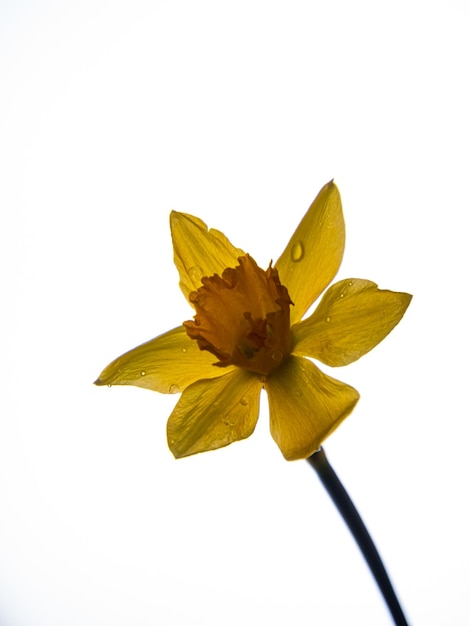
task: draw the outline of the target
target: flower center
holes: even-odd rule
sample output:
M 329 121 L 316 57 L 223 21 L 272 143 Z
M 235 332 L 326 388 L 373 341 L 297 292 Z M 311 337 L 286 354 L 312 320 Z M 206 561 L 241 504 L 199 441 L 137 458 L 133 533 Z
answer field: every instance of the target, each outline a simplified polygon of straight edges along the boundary
M 196 291 L 190 292 L 189 299 L 197 311 L 193 321 L 185 321 L 184 325 L 190 338 L 196 340 L 201 350 L 208 350 L 220 360 L 214 364 L 221 367 L 234 365 L 266 376 L 281 365 L 289 355 L 291 350 L 290 315 L 289 307 L 292 303 L 287 290 L 280 282 L 277 270 L 270 265 L 267 270 L 262 270 L 249 255 L 239 257 L 238 267 L 224 269 L 221 278 L 218 274 L 202 278 L 202 286 Z

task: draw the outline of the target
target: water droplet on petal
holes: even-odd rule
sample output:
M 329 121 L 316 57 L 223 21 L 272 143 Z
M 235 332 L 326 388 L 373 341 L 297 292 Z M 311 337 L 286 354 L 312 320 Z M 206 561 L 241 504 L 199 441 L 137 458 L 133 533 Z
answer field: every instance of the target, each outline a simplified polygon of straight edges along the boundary
M 143 370 L 140 372 L 141 376 L 145 376 L 146 375 L 146 371 Z
M 248 404 L 248 399 L 246 397 L 242 397 L 240 400 L 240 404 L 243 406 L 247 406 Z
M 275 351 L 271 356 L 271 357 L 274 361 L 278 362 L 282 360 L 283 355 L 281 351 Z
M 348 286 L 352 286 L 354 284 L 352 283 L 354 282 L 350 281 L 348 282 Z
M 300 398 L 304 395 L 303 394 L 302 390 L 298 389 L 295 391 L 295 395 L 299 398 Z
M 344 298 L 344 293 L 341 293 L 339 297 L 342 298 Z
M 325 320 L 328 324 L 331 320 L 331 317 L 327 316 Z
M 179 386 L 176 384 L 171 384 L 169 387 L 169 393 L 178 393 L 180 390 Z
M 187 351 L 187 349 L 183 347 L 182 350 L 183 353 L 186 353 Z
M 200 283 L 203 276 L 203 271 L 201 267 L 197 266 L 192 266 L 188 271 L 189 276 L 193 282 L 195 282 Z
M 107 384 L 107 387 L 111 388 L 113 386 L 111 384 Z
M 291 249 L 291 260 L 294 262 L 298 262 L 303 258 L 304 254 L 304 247 L 301 241 L 296 241 L 293 245 Z

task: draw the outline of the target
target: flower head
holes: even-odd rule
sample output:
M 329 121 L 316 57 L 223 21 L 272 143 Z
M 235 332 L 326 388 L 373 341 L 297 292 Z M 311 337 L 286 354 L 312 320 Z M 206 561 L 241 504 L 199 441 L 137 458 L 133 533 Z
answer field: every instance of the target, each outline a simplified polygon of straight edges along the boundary
M 330 366 L 346 365 L 360 358 L 380 342 L 401 319 L 411 299 L 409 294 L 380 290 L 374 282 L 361 279 L 342 280 L 328 288 L 313 314 L 302 320 L 305 313 L 336 275 L 343 257 L 345 232 L 340 196 L 335 184 L 331 182 L 323 187 L 297 228 L 278 261 L 263 271 L 245 251 L 234 247 L 222 233 L 206 226 L 199 218 L 173 211 L 170 218 L 175 263 L 179 272 L 181 289 L 195 311 L 194 318 L 119 357 L 104 369 L 95 384 L 102 385 L 126 384 L 140 386 L 164 393 L 183 392 L 167 422 L 168 445 L 176 458 L 222 447 L 247 437 L 253 432 L 258 418 L 260 391 L 264 388 L 268 395 L 271 434 L 287 460 L 308 458 L 353 409 L 360 396 L 355 389 L 323 373 L 310 359 L 316 359 Z

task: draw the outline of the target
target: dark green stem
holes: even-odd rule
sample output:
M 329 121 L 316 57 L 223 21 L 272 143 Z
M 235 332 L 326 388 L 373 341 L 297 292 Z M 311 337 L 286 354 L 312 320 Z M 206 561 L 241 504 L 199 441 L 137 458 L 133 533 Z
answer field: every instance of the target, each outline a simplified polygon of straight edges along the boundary
M 327 491 L 347 525 L 358 545 L 376 581 L 393 618 L 396 626 L 408 626 L 408 624 L 383 563 L 371 537 L 351 499 L 328 461 L 322 448 L 321 448 L 306 460 L 314 468 Z

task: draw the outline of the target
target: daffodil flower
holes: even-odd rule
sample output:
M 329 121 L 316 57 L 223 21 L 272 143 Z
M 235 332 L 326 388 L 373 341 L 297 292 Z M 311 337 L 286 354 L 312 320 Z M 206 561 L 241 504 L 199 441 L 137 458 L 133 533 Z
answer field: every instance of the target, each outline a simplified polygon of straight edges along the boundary
M 263 271 L 252 257 L 233 245 L 221 232 L 207 227 L 198 217 L 172 211 L 170 221 L 175 263 L 179 273 L 181 290 L 195 311 L 194 318 L 120 356 L 103 370 L 96 385 L 134 385 L 165 393 L 183 392 L 167 423 L 168 445 L 176 458 L 222 447 L 251 435 L 258 420 L 260 391 L 264 388 L 268 396 L 271 434 L 287 460 L 309 458 L 353 409 L 360 396 L 354 388 L 325 374 L 310 359 L 316 359 L 329 366 L 344 366 L 358 359 L 378 344 L 401 319 L 411 300 L 411 295 L 379 289 L 372 281 L 353 278 L 339 281 L 328 288 L 312 315 L 302 319 L 312 304 L 328 286 L 338 271 L 344 252 L 345 228 L 339 191 L 331 181 L 322 188 L 276 263 Z

